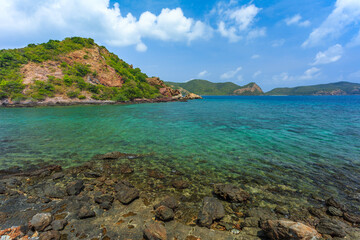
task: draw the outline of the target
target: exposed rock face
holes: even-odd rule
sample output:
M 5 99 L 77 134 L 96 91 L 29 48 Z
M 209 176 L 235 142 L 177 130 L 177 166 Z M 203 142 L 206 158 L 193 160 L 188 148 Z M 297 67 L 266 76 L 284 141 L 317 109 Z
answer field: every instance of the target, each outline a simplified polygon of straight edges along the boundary
M 250 197 L 250 195 L 242 189 L 233 185 L 229 184 L 215 184 L 214 186 L 214 190 L 215 194 L 216 194 L 225 200 L 232 202 L 242 202 L 248 200 Z
M 23 66 L 20 71 L 24 78 L 23 79 L 23 83 L 26 84 L 30 84 L 34 82 L 34 80 L 46 81 L 47 80 L 49 75 L 53 76 L 57 78 L 63 78 L 64 75 L 61 68 L 60 69 L 60 64 L 59 62 L 51 61 L 47 61 L 40 64 L 38 63 L 31 62 Z
M 34 215 L 30 222 L 30 226 L 36 230 L 37 231 L 42 231 L 48 226 L 49 226 L 52 221 L 52 215 L 49 213 L 39 213 L 35 215 Z
M 235 96 L 236 95 L 252 95 L 257 94 L 255 95 L 263 94 L 265 94 L 264 93 L 260 87 L 255 83 L 251 83 L 242 88 L 238 89 L 233 92 Z
M 148 78 L 146 79 L 150 85 L 160 87 L 159 90 L 160 94 L 161 94 L 166 97 L 176 97 L 180 95 L 181 97 L 181 94 L 179 90 L 175 90 L 169 87 L 162 81 L 157 77 L 151 77 L 153 78 Z
M 313 228 L 305 225 L 301 223 L 287 220 L 268 220 L 260 224 L 263 230 L 271 240 L 286 240 L 290 239 L 297 240 L 312 240 L 321 239 L 321 235 Z
M 198 222 L 200 226 L 208 227 L 212 224 L 214 220 L 217 220 L 222 218 L 225 216 L 225 212 L 224 208 L 222 204 L 218 199 L 211 197 L 205 197 L 203 201 L 203 206 L 198 216 Z
M 183 98 L 187 99 L 191 99 L 189 100 L 194 99 L 202 99 L 202 97 L 198 95 L 193 93 L 190 93 Z
M 146 226 L 144 230 L 144 235 L 145 239 L 150 240 L 167 240 L 167 233 L 165 227 L 159 223 L 153 223 L 146 225 Z

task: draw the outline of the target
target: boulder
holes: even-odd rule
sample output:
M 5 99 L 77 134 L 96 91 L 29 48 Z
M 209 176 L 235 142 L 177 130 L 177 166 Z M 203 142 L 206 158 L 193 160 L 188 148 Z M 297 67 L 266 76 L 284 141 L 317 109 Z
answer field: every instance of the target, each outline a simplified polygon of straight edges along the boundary
M 321 235 L 313 228 L 301 223 L 287 220 L 266 220 L 261 223 L 261 228 L 271 240 L 312 240 L 321 239 Z
M 339 217 L 343 216 L 343 212 L 338 208 L 337 208 L 330 206 L 328 209 L 328 213 L 333 216 L 339 216 Z
M 53 180 L 57 180 L 62 178 L 66 175 L 62 172 L 57 172 L 53 174 L 52 177 Z
M 37 231 L 43 231 L 46 227 L 50 225 L 52 221 L 52 215 L 49 213 L 39 213 L 35 215 L 34 215 L 31 220 L 29 226 L 30 224 L 30 227 Z
M 86 205 L 82 206 L 78 212 L 77 216 L 78 216 L 79 219 L 91 218 L 96 216 L 95 212 L 92 210 L 90 206 Z
M 59 232 L 54 230 L 50 230 L 52 231 L 43 232 L 45 233 L 40 234 L 39 240 L 60 240 L 61 236 Z
M 214 220 L 217 220 L 222 218 L 225 216 L 225 212 L 224 208 L 222 204 L 218 199 L 211 197 L 205 197 L 203 200 L 203 205 L 201 210 L 198 216 L 198 224 L 201 226 L 206 227 L 210 227 Z
M 68 223 L 66 219 L 61 219 L 63 220 L 57 220 L 53 221 L 51 225 L 53 230 L 59 231 L 63 230 Z
M 159 203 L 154 206 L 154 209 L 156 209 L 161 206 L 165 206 L 173 210 L 174 210 L 179 207 L 179 201 L 175 199 L 175 198 L 171 196 L 168 196 L 166 197 Z
M 164 221 L 169 221 L 173 219 L 174 219 L 174 214 L 173 210 L 166 206 L 159 206 L 155 211 L 155 215 L 157 219 Z
M 78 180 L 73 182 L 72 182 L 67 185 L 66 190 L 66 191 L 69 196 L 81 194 L 79 193 L 84 189 L 84 185 L 82 180 Z
M 242 202 L 247 201 L 250 197 L 250 195 L 242 189 L 236 186 L 229 184 L 214 184 L 214 191 L 216 195 L 227 201 L 234 202 Z
M 344 205 L 340 203 L 332 197 L 328 199 L 325 202 L 328 207 L 332 207 L 345 211 L 343 210 L 347 210 L 346 209 Z
M 144 238 L 148 240 L 167 240 L 167 233 L 165 227 L 159 223 L 150 223 L 152 224 L 147 224 L 143 232 Z
M 95 202 L 99 204 L 101 208 L 108 210 L 111 208 L 114 198 L 112 195 L 104 194 L 105 195 L 97 196 L 96 196 L 94 200 L 95 200 Z
M 49 184 L 45 186 L 44 193 L 46 197 L 51 198 L 64 198 L 66 194 L 64 190 L 61 188 L 53 184 Z
M 352 223 L 359 224 L 360 222 L 360 215 L 357 215 L 349 213 L 344 213 L 343 215 L 344 219 Z
M 116 197 L 121 203 L 125 204 L 129 204 L 136 199 L 139 198 L 139 191 L 135 188 L 131 186 L 126 185 L 123 183 L 119 183 L 115 188 L 118 192 L 117 191 Z
M 319 233 L 329 235 L 333 237 L 346 237 L 345 228 L 342 223 L 336 220 L 326 218 L 322 218 L 317 226 L 317 229 Z

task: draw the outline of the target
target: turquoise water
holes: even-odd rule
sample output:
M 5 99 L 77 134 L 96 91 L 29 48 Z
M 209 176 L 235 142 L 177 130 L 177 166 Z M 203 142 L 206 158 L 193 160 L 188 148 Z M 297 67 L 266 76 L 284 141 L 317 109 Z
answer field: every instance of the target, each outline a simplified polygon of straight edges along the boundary
M 165 165 L 168 169 L 184 171 L 195 182 L 194 176 L 200 174 L 210 182 L 218 180 L 242 184 L 253 192 L 269 190 L 273 186 L 293 192 L 296 197 L 306 199 L 310 193 L 323 197 L 335 195 L 353 206 L 358 205 L 360 198 L 360 96 L 299 96 L 295 97 L 207 97 L 203 100 L 154 104 L 89 106 L 26 108 L 0 108 L 0 167 L 4 169 L 15 165 L 24 166 L 34 163 L 59 163 L 65 166 L 77 165 L 90 160 L 93 155 L 112 151 L 151 154 L 142 164 L 153 163 L 158 169 Z M 255 190 L 251 186 L 257 186 L 259 190 Z

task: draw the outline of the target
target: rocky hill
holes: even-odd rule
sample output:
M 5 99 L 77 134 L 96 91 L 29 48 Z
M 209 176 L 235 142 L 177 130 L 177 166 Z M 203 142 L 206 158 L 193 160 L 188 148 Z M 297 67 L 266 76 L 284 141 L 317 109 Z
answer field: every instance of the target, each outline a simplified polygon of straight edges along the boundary
M 231 82 L 219 83 L 215 83 L 205 80 L 195 79 L 184 83 L 166 82 L 166 84 L 182 92 L 187 92 L 187 91 L 195 93 L 201 95 L 262 95 L 264 94 L 261 88 L 255 83 L 250 83 L 244 86 L 240 86 L 235 84 Z
M 356 83 L 345 82 L 343 81 L 344 82 L 340 82 L 325 84 L 314 85 L 308 86 L 302 86 L 291 88 L 276 88 L 266 93 L 266 95 L 359 95 L 360 93 L 360 84 Z
M 7 105 L 19 103 L 81 103 L 143 101 L 165 101 L 183 98 L 180 91 L 172 89 L 157 77 L 150 78 L 138 68 L 133 67 L 105 48 L 98 45 L 91 39 L 72 37 L 62 41 L 52 40 L 46 43 L 36 45 L 30 44 L 24 48 L 18 49 L 0 50 L 0 104 Z

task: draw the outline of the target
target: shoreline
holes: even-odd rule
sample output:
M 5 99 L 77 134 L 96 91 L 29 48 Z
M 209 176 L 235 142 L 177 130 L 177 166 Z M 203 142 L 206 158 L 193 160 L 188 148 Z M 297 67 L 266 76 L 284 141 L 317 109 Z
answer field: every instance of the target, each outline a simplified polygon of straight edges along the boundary
M 111 152 L 111 153 L 95 155 L 93 159 L 81 165 L 64 169 L 60 165 L 31 166 L 26 170 L 15 168 L 0 171 L 0 229 L 19 227 L 23 234 L 42 236 L 52 234 L 65 239 L 76 239 L 80 238 L 93 239 L 124 239 L 150 239 L 147 234 L 161 233 L 162 239 L 247 239 L 251 240 L 276 239 L 272 234 L 277 231 L 277 224 L 292 232 L 291 224 L 297 224 L 302 234 L 311 234 L 314 238 L 321 234 L 324 239 L 347 236 L 347 239 L 356 239 L 360 236 L 359 223 L 360 216 L 347 211 L 345 206 L 333 199 L 317 199 L 318 204 L 311 207 L 300 206 L 294 209 L 279 205 L 273 208 L 263 206 L 257 202 L 257 196 L 246 188 L 242 189 L 239 185 L 216 181 L 212 183 L 201 181 L 201 176 L 195 176 L 199 182 L 190 179 L 185 172 L 168 171 L 165 165 L 162 170 L 155 165 L 144 164 L 144 155 Z M 39 214 L 52 220 L 43 228 L 35 224 L 34 217 Z

